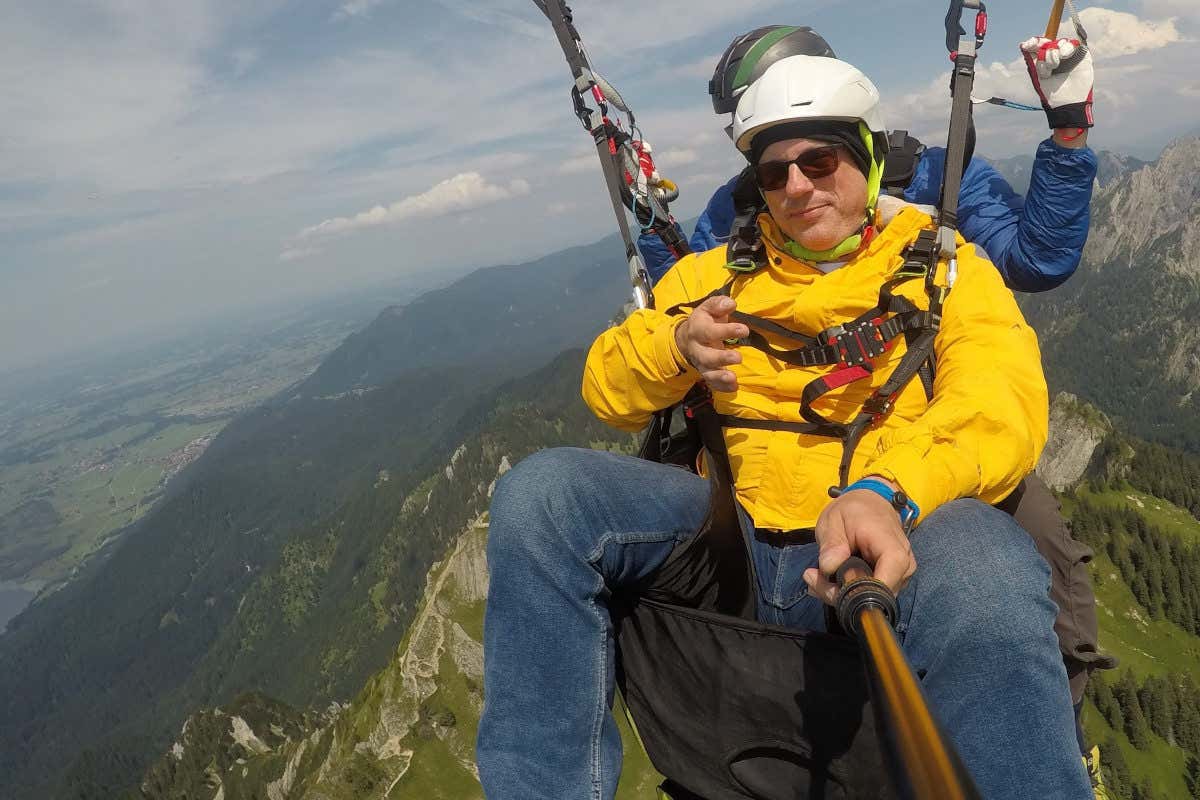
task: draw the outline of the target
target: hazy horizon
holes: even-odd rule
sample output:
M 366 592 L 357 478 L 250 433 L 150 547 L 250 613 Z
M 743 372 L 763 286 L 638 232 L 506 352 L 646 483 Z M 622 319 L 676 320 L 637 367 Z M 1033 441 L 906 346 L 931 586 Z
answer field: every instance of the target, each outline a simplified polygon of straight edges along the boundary
M 276 303 L 303 303 L 428 271 L 458 274 L 474 268 L 525 261 L 612 233 L 614 227 L 593 147 L 570 111 L 567 68 L 548 23 L 528 0 L 443 0 L 418 6 L 386 0 L 331 0 L 313 5 L 277 0 L 247 5 L 225 0 L 192 0 L 140 9 L 115 0 L 13 7 L 5 19 L 10 46 L 0 53 L 0 118 L 0 373 L 166 337 L 211 318 Z M 667 0 L 648 11 L 632 0 L 604 5 L 576 2 L 575 19 L 595 64 L 630 102 L 663 172 L 681 185 L 676 217 L 696 216 L 715 187 L 740 167 L 703 88 L 718 56 L 734 33 L 774 21 L 810 24 L 880 84 L 889 122 L 935 145 L 944 135 L 948 105 L 942 9 L 914 0 L 867 5 L 866 19 L 833 2 Z M 1192 46 L 1200 31 L 1200 5 L 1188 0 L 1108 0 L 1082 9 L 1097 67 L 1095 147 L 1150 158 L 1170 139 L 1200 129 L 1200 88 Z M 1020 0 L 994 12 L 978 72 L 977 95 L 1033 100 L 1015 45 L 1045 26 L 1045 3 Z M 1032 152 L 1047 133 L 1042 114 L 979 108 L 979 152 L 998 158 Z

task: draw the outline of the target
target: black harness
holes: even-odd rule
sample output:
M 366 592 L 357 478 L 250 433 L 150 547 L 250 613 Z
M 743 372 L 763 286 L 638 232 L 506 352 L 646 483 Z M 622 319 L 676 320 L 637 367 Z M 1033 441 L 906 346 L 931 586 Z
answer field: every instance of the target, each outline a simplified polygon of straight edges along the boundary
M 682 402 L 684 430 L 672 432 L 673 408 L 655 414 L 639 453 L 645 458 L 696 469 L 702 453 L 708 457 L 711 492 L 706 517 L 699 530 L 676 547 L 656 572 L 639 585 L 615 591 L 609 600 L 617 646 L 616 679 L 652 764 L 669 779 L 660 787 L 675 800 L 758 800 L 894 798 L 893 786 L 879 778 L 892 767 L 874 717 L 865 677 L 852 642 L 842 635 L 836 620 L 829 620 L 829 634 L 779 628 L 756 621 L 758 579 L 738 510 L 724 434 L 726 427 L 777 430 L 839 439 L 844 446 L 834 495 L 846 485 L 853 453 L 868 428 L 891 412 L 899 393 L 918 375 L 931 400 L 936 365 L 934 348 L 944 303 L 957 271 L 955 229 L 959 185 L 968 147 L 974 55 L 986 28 L 978 19 L 974 38 L 962 31 L 958 18 L 964 4 L 982 10 L 980 0 L 952 0 L 946 34 L 960 33 L 952 87 L 953 105 L 937 230 L 923 230 L 904 252 L 904 263 L 880 289 L 877 305 L 855 318 L 815 335 L 793 331 L 773 321 L 738 311 L 730 316 L 751 330 L 742 343 L 786 364 L 801 367 L 830 366 L 832 371 L 809 382 L 800 395 L 800 422 L 750 419 L 717 413 L 707 387 L 697 383 Z M 669 309 L 678 315 L 714 296 L 731 294 L 739 277 L 748 277 L 766 265 L 767 251 L 756 222 L 765 205 L 748 169 L 734 188 L 735 218 L 727 250 L 728 269 L 738 274 L 704 298 Z M 820 415 L 813 405 L 828 392 L 874 374 L 873 362 L 902 336 L 907 344 L 903 357 L 847 424 Z M 924 147 L 900 131 L 889 137 L 882 191 L 896 193 L 910 182 Z M 894 292 L 901 283 L 922 278 L 929 303 L 926 310 Z M 551 16 L 566 51 L 571 41 L 561 10 Z M 937 283 L 938 266 L 945 261 L 946 282 Z M 615 207 L 620 195 L 609 181 Z M 579 86 L 581 71 L 571 64 Z
M 924 144 L 908 134 L 907 130 L 894 130 L 888 134 L 888 149 L 881 182 L 883 191 L 890 195 L 900 197 L 911 183 L 915 175 L 918 164 L 926 148 Z
M 920 377 L 927 399 L 932 399 L 935 368 L 934 342 L 939 329 L 946 288 L 935 284 L 938 247 L 935 231 L 923 230 L 904 252 L 904 262 L 894 277 L 882 284 L 876 305 L 851 320 L 811 336 L 795 332 L 771 320 L 735 310 L 729 319 L 746 325 L 751 332 L 737 344 L 752 347 L 783 363 L 799 367 L 831 366 L 837 369 L 810 381 L 802 391 L 799 410 L 804 422 L 744 418 L 715 412 L 708 389 L 699 383 L 682 403 L 686 418 L 696 424 L 687 428 L 692 436 L 707 445 L 714 436 L 703 429 L 737 428 L 781 431 L 834 438 L 843 441 L 843 453 L 835 492 L 846 485 L 854 450 L 867 430 L 891 411 L 897 396 L 914 377 Z M 873 375 L 873 359 L 889 351 L 899 337 L 906 339 L 906 353 L 885 381 L 872 393 L 854 419 L 847 423 L 831 421 L 814 408 L 814 404 L 827 393 Z M 662 435 L 669 430 L 673 409 L 657 414 L 647 438 L 658 459 L 669 463 L 694 462 L 694 457 L 681 459 L 662 456 L 687 447 L 685 440 Z M 894 292 L 900 284 L 923 277 L 930 307 L 922 310 L 907 298 Z M 741 276 L 737 275 L 699 300 L 678 304 L 664 313 L 677 316 L 716 296 L 728 296 Z M 798 345 L 790 348 L 776 347 L 767 335 Z

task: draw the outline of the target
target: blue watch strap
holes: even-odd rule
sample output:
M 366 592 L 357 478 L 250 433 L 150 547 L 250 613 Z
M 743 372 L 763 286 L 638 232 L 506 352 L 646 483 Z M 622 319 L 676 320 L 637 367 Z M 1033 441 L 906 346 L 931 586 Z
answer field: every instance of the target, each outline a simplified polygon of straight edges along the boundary
M 901 490 L 894 490 L 889 486 L 878 479 L 868 478 L 862 478 L 850 484 L 843 489 L 841 494 L 854 490 L 863 489 L 871 491 L 879 495 L 896 509 L 905 532 L 909 532 L 920 514 L 920 510 L 916 503 Z

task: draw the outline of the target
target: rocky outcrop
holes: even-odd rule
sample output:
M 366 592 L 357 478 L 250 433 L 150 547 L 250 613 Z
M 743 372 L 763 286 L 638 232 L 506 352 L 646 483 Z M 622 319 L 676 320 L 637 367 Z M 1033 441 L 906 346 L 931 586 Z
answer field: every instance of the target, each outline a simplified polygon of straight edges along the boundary
M 1127 174 L 1143 167 L 1147 162 L 1132 156 L 1106 150 L 1098 151 L 1098 162 L 1097 183 L 1099 187 L 1105 188 Z
M 265 796 L 270 800 L 379 800 L 391 796 L 415 765 L 440 775 L 453 768 L 479 795 L 453 794 L 454 800 L 482 800 L 473 757 L 475 723 L 482 708 L 483 647 L 480 638 L 483 605 L 488 587 L 485 514 L 475 519 L 459 537 L 450 555 L 430 568 L 421 610 L 391 664 L 371 679 L 353 704 L 334 704 L 323 715 L 301 715 L 273 699 L 249 694 L 230 708 L 206 710 L 190 717 L 177 741 L 144 778 L 140 791 L 146 800 L 244 800 Z M 416 790 L 412 797 L 434 797 Z M 497 472 L 507 470 L 507 457 Z
M 1099 447 L 1112 432 L 1112 425 L 1104 415 L 1092 406 L 1081 401 L 1073 395 L 1065 392 L 1057 395 L 1051 405 L 1049 437 L 1037 467 L 1037 474 L 1053 489 L 1062 491 L 1072 487 L 1085 477 L 1093 463 Z
M 1089 236 L 1078 271 L 1059 289 L 1019 297 L 1026 318 L 1038 333 L 1046 374 L 1055 387 L 1086 397 L 1112 416 L 1128 434 L 1185 449 L 1200 449 L 1200 426 L 1196 423 L 1195 390 L 1200 387 L 1200 331 L 1193 321 L 1200 315 L 1200 188 L 1196 166 L 1200 159 L 1200 137 L 1193 136 L 1172 142 L 1156 161 L 1123 175 L 1093 195 Z
M 1170 143 L 1156 162 L 1124 175 L 1109 186 L 1097 199 L 1096 218 L 1101 224 L 1092 227 L 1085 252 L 1085 259 L 1099 266 L 1123 258 L 1131 268 L 1136 267 L 1147 248 L 1157 240 L 1174 232 L 1179 232 L 1180 247 L 1166 266 L 1174 273 L 1200 278 L 1200 228 L 1194 224 L 1200 209 L 1200 180 L 1195 176 L 1200 159 L 1200 138 L 1190 137 Z
M 238 696 L 228 707 L 202 711 L 189 718 L 168 753 L 147 772 L 140 786 L 142 797 L 178 800 L 228 800 L 239 795 L 236 789 L 274 755 L 302 737 L 307 730 L 329 722 L 335 717 L 298 713 L 284 704 L 257 692 Z
M 365 740 L 355 745 L 356 752 L 372 754 L 380 760 L 409 757 L 403 765 L 406 770 L 412 753 L 405 745 L 405 740 L 421 722 L 424 703 L 438 691 L 443 656 L 449 651 L 457 668 L 457 659 L 452 656 L 480 650 L 482 646 L 463 631 L 451 615 L 463 605 L 481 601 L 486 595 L 486 563 L 483 559 L 486 524 L 478 518 L 459 540 L 449 559 L 434 566 L 429 575 L 425 606 L 412 627 L 407 647 L 403 649 L 398 660 L 399 670 L 390 669 L 381 676 L 377 686 L 378 720 Z M 403 770 L 395 778 L 403 777 Z

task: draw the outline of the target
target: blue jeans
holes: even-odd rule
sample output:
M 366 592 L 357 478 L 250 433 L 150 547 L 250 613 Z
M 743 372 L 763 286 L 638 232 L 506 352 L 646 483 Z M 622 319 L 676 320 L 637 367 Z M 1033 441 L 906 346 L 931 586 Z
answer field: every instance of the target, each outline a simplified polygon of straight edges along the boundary
M 613 589 L 650 576 L 676 545 L 699 528 L 708 502 L 708 482 L 683 470 L 604 452 L 566 448 L 542 451 L 526 459 L 500 480 L 492 503 L 488 553 L 491 581 L 485 616 L 485 701 L 477 745 L 479 774 L 488 800 L 608 800 L 614 796 L 622 763 L 621 739 L 610 711 L 614 692 L 614 638 L 607 604 Z M 1005 514 L 974 500 L 959 500 L 937 509 L 911 535 L 918 571 L 900 595 L 899 638 L 936 715 L 972 773 L 984 798 L 1090 799 L 1091 787 L 1079 757 L 1067 678 L 1053 628 L 1056 608 L 1049 598 L 1049 570 L 1027 534 Z M 823 606 L 808 594 L 801 573 L 816 560 L 816 544 L 772 545 L 765 536 L 751 538 L 758 573 L 761 621 L 811 629 L 823 627 Z

